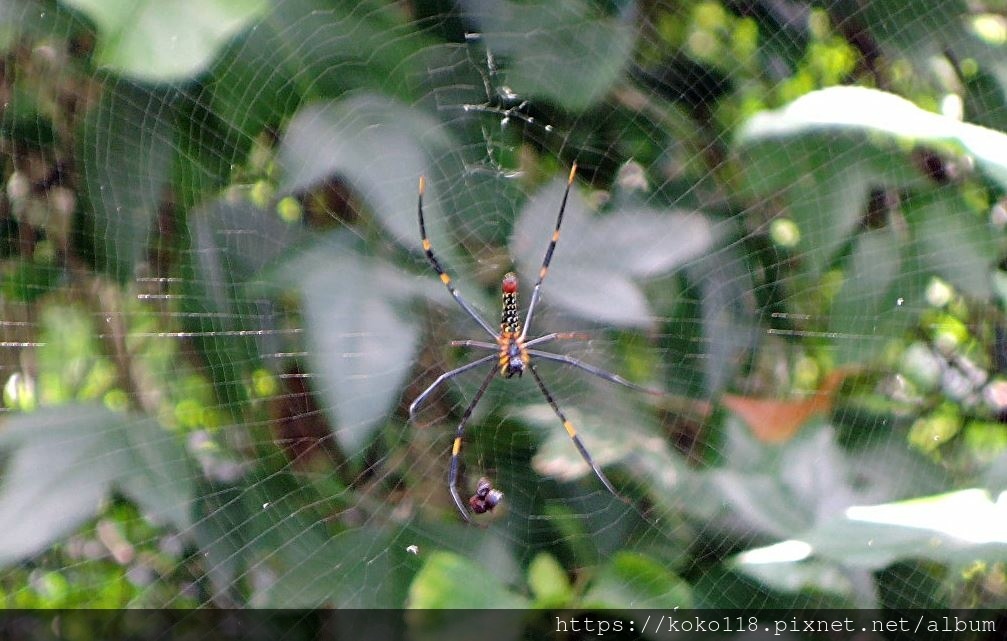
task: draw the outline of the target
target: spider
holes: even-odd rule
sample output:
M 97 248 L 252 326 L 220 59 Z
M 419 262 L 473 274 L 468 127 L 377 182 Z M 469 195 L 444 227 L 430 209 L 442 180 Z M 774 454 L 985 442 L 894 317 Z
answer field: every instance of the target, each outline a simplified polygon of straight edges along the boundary
M 409 408 L 410 420 L 414 417 L 419 406 L 443 383 L 470 370 L 492 363 L 485 378 L 465 410 L 457 427 L 452 447 L 448 481 L 450 494 L 464 520 L 469 521 L 468 513 L 458 491 L 459 459 L 464 431 L 474 409 L 496 375 L 512 378 L 529 371 L 546 400 L 559 419 L 580 455 L 608 491 L 622 500 L 607 477 L 593 459 L 573 426 L 559 406 L 534 366 L 534 359 L 551 361 L 578 368 L 608 381 L 636 390 L 659 395 L 663 393 L 633 383 L 617 375 L 571 357 L 531 348 L 557 340 L 583 338 L 581 334 L 573 332 L 550 333 L 528 340 L 527 335 L 540 294 L 560 233 L 564 212 L 577 169 L 576 162 L 571 168 L 552 236 L 533 289 L 523 325 L 519 317 L 517 275 L 511 271 L 502 278 L 502 314 L 499 333 L 459 294 L 435 256 L 426 232 L 423 212 L 424 178 L 420 177 L 418 192 L 418 217 L 423 250 L 429 262 L 460 307 L 493 338 L 493 342 L 469 340 L 452 341 L 452 345 L 487 350 L 492 353 L 442 374 L 412 402 Z M 501 494 L 493 500 L 493 506 L 501 498 Z

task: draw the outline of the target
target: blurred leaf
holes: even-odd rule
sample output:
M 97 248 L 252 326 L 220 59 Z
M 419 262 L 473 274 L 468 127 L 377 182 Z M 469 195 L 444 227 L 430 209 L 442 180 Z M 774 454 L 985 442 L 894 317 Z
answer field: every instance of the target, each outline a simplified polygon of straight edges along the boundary
M 53 146 L 57 139 L 57 135 L 50 117 L 40 107 L 32 91 L 21 82 L 16 84 L 11 88 L 12 94 L 0 117 L 0 132 L 4 137 L 20 146 L 36 149 L 47 149 Z
M 880 229 L 865 231 L 858 235 L 849 260 L 845 282 L 834 299 L 829 317 L 829 330 L 836 335 L 834 357 L 838 364 L 853 363 L 875 358 L 884 342 L 898 336 L 909 327 L 924 304 L 923 295 L 924 280 L 916 269 L 916 262 L 906 255 L 903 240 L 895 229 L 891 226 Z
M 501 583 L 473 562 L 461 556 L 446 551 L 436 551 L 431 553 L 411 584 L 406 608 L 423 611 L 409 615 L 409 621 L 422 628 L 446 631 L 454 618 L 449 611 L 439 615 L 435 610 L 490 609 L 526 609 L 530 604 L 526 598 L 509 590 Z M 498 639 L 515 638 L 500 630 L 486 630 L 487 639 Z M 520 622 L 513 618 L 512 625 L 518 626 Z M 514 628 L 512 632 L 517 633 L 520 628 Z M 452 638 L 448 635 L 440 638 Z
M 186 266 L 193 274 L 183 282 L 187 295 L 181 299 L 188 312 L 184 320 L 202 348 L 199 352 L 212 361 L 210 371 L 222 399 L 234 400 L 242 397 L 248 370 L 256 366 L 259 354 L 274 354 L 282 351 L 282 342 L 276 331 L 277 311 L 270 298 L 253 289 L 261 271 L 307 236 L 301 227 L 282 222 L 277 214 L 261 209 L 242 197 L 217 200 L 192 212 L 189 217 L 190 261 Z
M 561 608 L 568 604 L 573 594 L 569 579 L 566 573 L 555 557 L 543 552 L 534 557 L 528 567 L 528 583 L 536 602 L 536 607 L 555 608 Z
M 783 445 L 766 445 L 757 441 L 734 420 L 728 422 L 729 429 L 722 456 L 729 466 L 713 470 L 707 475 L 714 487 L 731 507 L 731 511 L 750 528 L 782 540 L 797 538 L 814 527 L 839 515 L 847 508 L 853 505 L 902 499 L 940 487 L 943 479 L 938 469 L 920 457 L 908 453 L 904 441 L 897 438 L 877 440 L 848 452 L 837 446 L 831 427 L 810 425 Z
M 415 217 L 404 212 L 416 212 L 418 177 L 429 172 L 427 154 L 447 148 L 451 141 L 438 123 L 420 112 L 382 96 L 362 95 L 337 102 L 311 105 L 301 109 L 291 121 L 280 148 L 280 162 L 285 175 L 283 190 L 293 192 L 309 190 L 331 175 L 340 175 L 366 200 L 383 226 L 405 247 L 417 246 L 418 236 Z
M 539 0 L 521 3 L 501 0 L 488 4 L 474 0 L 467 0 L 463 4 L 467 16 L 477 23 L 482 36 L 493 55 L 505 58 L 509 62 L 504 69 L 507 84 L 519 97 L 542 98 L 571 111 L 583 110 L 602 99 L 619 78 L 632 53 L 634 33 L 631 23 L 600 15 L 596 9 L 583 0 Z
M 962 29 L 962 17 L 966 14 L 967 6 L 963 0 L 943 0 L 939 2 L 922 4 L 911 0 L 874 0 L 868 7 L 845 3 L 836 3 L 837 19 L 841 21 L 851 17 L 866 25 L 873 37 L 877 38 L 887 46 L 896 48 L 899 54 L 915 57 L 920 65 L 931 56 L 942 51 L 941 45 Z M 941 26 L 939 38 L 934 37 L 935 24 Z M 912 19 L 895 19 L 895 17 L 912 15 Z M 852 8 L 855 15 L 845 13 Z
M 82 182 L 93 212 L 93 240 L 100 267 L 122 282 L 133 279 L 136 263 L 144 258 L 157 213 L 166 189 L 175 152 L 174 142 L 177 132 L 174 100 L 178 97 L 169 90 L 155 90 L 121 81 L 108 80 L 100 100 L 83 127 L 80 146 L 82 157 Z
M 64 7 L 60 4 L 49 0 L 6 0 L 0 4 L 0 50 L 6 54 L 15 46 L 23 43 L 28 39 L 42 39 L 52 37 L 63 38 L 68 36 L 85 37 L 93 37 L 93 32 L 84 19 L 75 12 Z
M 702 335 L 703 367 L 706 389 L 711 396 L 717 395 L 731 380 L 749 351 L 755 348 L 760 337 L 760 331 L 755 321 L 756 307 L 751 274 L 742 258 L 735 253 L 734 248 L 725 248 L 714 254 L 709 254 L 689 265 L 688 272 L 689 280 L 699 287 Z
M 646 327 L 653 323 L 653 314 L 640 287 L 632 280 L 665 274 L 703 254 L 714 242 L 717 236 L 707 218 L 699 213 L 675 210 L 665 211 L 630 209 L 599 217 L 588 217 L 586 205 L 575 184 L 571 191 L 564 215 L 563 228 L 542 294 L 543 299 L 581 317 L 598 323 L 628 327 Z M 511 241 L 511 249 L 522 274 L 537 275 L 554 227 L 565 183 L 555 181 L 527 201 L 516 224 Z
M 315 546 L 309 541 L 299 541 L 295 549 L 286 549 L 281 563 L 275 565 L 276 580 L 254 597 L 254 604 L 261 607 L 302 609 L 322 607 L 349 608 L 381 608 L 402 607 L 401 596 L 397 601 L 392 598 L 403 586 L 396 585 L 396 580 L 407 581 L 410 577 L 403 575 L 405 559 L 394 554 L 388 546 L 391 541 L 386 530 L 363 527 L 322 538 Z M 261 546 L 265 553 L 268 546 Z M 286 548 L 289 544 L 279 543 Z
M 267 0 L 176 0 L 167 4 L 156 0 L 121 0 L 117 2 L 105 2 L 101 0 L 64 0 L 71 6 L 85 14 L 94 21 L 101 36 L 96 58 L 96 63 L 140 80 L 154 82 L 169 82 L 188 79 L 205 70 L 224 43 L 268 8 Z
M 280 268 L 280 283 L 298 288 L 306 324 L 306 339 L 313 386 L 325 401 L 324 405 L 331 414 L 336 439 L 347 456 L 359 461 L 374 433 L 388 416 L 391 405 L 399 399 L 418 345 L 419 331 L 415 323 L 406 319 L 404 303 L 416 295 L 413 280 L 397 270 L 360 252 L 340 235 L 333 235 L 334 241 L 301 253 Z
M 185 530 L 191 522 L 189 511 L 194 489 L 186 453 L 176 441 L 153 420 L 110 411 L 100 406 L 69 405 L 11 417 L 0 432 L 0 447 L 9 454 L 0 495 L 0 517 L 6 525 L 0 533 L 0 563 L 9 564 L 37 553 L 96 514 L 99 504 L 114 486 L 133 498 L 156 519 L 170 522 L 179 530 Z
M 813 593 L 816 600 L 822 599 L 826 595 L 832 595 L 841 600 L 832 607 L 845 607 L 849 608 L 878 606 L 875 601 L 869 600 L 872 595 L 864 594 L 858 590 L 858 584 L 848 568 L 844 568 L 830 561 L 813 558 L 804 558 L 792 561 L 776 561 L 760 558 L 760 554 L 765 551 L 767 557 L 775 550 L 782 548 L 786 543 L 741 554 L 735 568 L 767 586 L 784 594 Z
M 628 413 L 637 408 L 621 407 L 614 400 L 605 408 L 606 412 L 602 413 L 583 411 L 573 407 L 564 407 L 564 412 L 576 427 L 580 436 L 597 464 L 603 468 L 623 462 L 640 449 L 656 448 L 660 450 L 665 448 L 641 426 L 642 417 Z M 517 413 L 519 419 L 537 427 L 545 434 L 545 440 L 533 459 L 533 466 L 538 473 L 564 481 L 569 481 L 586 477 L 593 479 L 592 471 L 580 455 L 549 405 L 537 404 L 521 408 Z M 619 425 L 622 429 L 613 429 L 613 425 Z
M 593 609 L 629 609 L 652 608 L 673 610 L 692 608 L 692 592 L 687 583 L 654 560 L 641 554 L 629 552 L 619 552 L 601 569 L 583 598 L 584 606 Z
M 996 259 L 996 248 L 993 238 L 993 231 L 986 222 L 973 214 L 972 209 L 963 200 L 959 191 L 952 189 L 941 189 L 932 194 L 915 198 L 906 204 L 906 216 L 913 231 L 914 247 L 920 267 L 945 279 L 966 294 L 982 300 L 991 297 L 991 279 L 993 266 Z
M 235 578 L 242 571 L 245 553 L 250 547 L 251 533 L 240 527 L 233 527 L 237 523 L 245 523 L 249 520 L 245 504 L 240 501 L 241 488 L 212 485 L 201 477 L 197 482 L 197 490 L 194 503 L 196 517 L 192 531 L 193 541 L 204 557 L 207 579 L 213 590 L 212 600 L 218 607 L 227 607 L 237 603 L 236 594 L 232 594 Z
M 931 276 L 940 276 L 970 295 L 980 299 L 987 299 L 992 293 L 992 276 L 995 253 L 990 229 L 986 222 L 976 217 L 954 189 L 938 189 L 920 194 L 906 201 L 903 206 L 909 225 L 909 234 L 894 225 L 862 232 L 856 237 L 843 285 L 833 301 L 828 327 L 835 336 L 835 360 L 840 364 L 869 360 L 876 357 L 884 343 L 905 333 L 917 319 L 921 310 L 926 309 L 925 290 Z
M 837 86 L 808 93 L 781 109 L 757 114 L 741 128 L 736 141 L 742 145 L 753 144 L 765 140 L 849 132 L 872 137 L 864 141 L 877 145 L 886 136 L 890 141 L 942 148 L 974 157 L 978 166 L 1003 187 L 1007 187 L 1007 134 L 923 110 L 902 97 L 874 89 L 851 86 Z
M 62 274 L 61 270 L 54 265 L 46 263 L 25 261 L 18 264 L 14 269 L 3 277 L 0 289 L 8 299 L 30 302 L 47 293 L 56 287 Z

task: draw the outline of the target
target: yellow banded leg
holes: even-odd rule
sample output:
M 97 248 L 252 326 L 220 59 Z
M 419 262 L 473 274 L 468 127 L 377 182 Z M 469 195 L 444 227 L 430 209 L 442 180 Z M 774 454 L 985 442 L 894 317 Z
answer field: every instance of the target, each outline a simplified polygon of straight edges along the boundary
M 550 393 L 533 365 L 529 363 L 529 368 L 546 400 L 562 422 L 565 429 L 581 456 L 608 491 L 621 500 L 625 500 L 620 496 L 606 476 L 594 461 L 578 435 L 575 427 L 567 418 Z
M 456 430 L 456 434 L 452 446 L 449 470 L 449 490 L 457 508 L 465 521 L 470 521 L 468 511 L 459 494 L 457 486 L 459 473 L 459 460 L 465 427 L 471 416 L 472 412 L 493 379 L 497 374 L 497 369 L 494 364 L 464 412 Z

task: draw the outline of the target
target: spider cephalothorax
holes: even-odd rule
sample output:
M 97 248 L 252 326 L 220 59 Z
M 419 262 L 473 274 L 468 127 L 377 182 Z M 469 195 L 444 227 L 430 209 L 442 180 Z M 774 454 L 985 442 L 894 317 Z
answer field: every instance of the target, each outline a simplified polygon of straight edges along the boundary
M 581 456 L 608 491 L 618 496 L 613 486 L 589 454 L 572 423 L 567 419 L 536 370 L 532 359 L 540 359 L 570 365 L 612 382 L 638 390 L 656 394 L 662 393 L 635 384 L 621 377 L 568 356 L 530 348 L 556 340 L 579 338 L 580 334 L 572 332 L 548 334 L 525 340 L 540 293 L 542 283 L 547 273 L 559 236 L 565 208 L 576 171 L 576 163 L 570 171 L 553 234 L 531 295 L 524 323 L 520 322 L 518 303 L 518 279 L 515 273 L 507 273 L 502 280 L 502 309 L 500 331 L 496 332 L 459 293 L 433 253 L 426 231 L 423 214 L 424 178 L 419 180 L 418 215 L 423 249 L 429 262 L 460 307 L 493 338 L 495 342 L 467 340 L 453 341 L 453 345 L 489 350 L 493 353 L 442 374 L 411 403 L 409 410 L 411 418 L 418 408 L 442 383 L 474 368 L 491 363 L 491 368 L 463 413 L 452 446 L 449 473 L 449 491 L 462 517 L 469 521 L 468 513 L 458 491 L 459 459 L 465 427 L 474 409 L 495 376 L 519 377 L 528 369 L 545 399 L 560 420 Z M 481 485 L 470 508 L 479 513 L 492 509 L 502 498 L 502 492 L 493 489 L 488 481 Z

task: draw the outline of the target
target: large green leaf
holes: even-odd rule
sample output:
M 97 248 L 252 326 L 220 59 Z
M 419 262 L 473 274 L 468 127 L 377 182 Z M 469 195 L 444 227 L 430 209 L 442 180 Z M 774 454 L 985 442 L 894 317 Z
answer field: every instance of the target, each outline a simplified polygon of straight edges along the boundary
M 509 60 L 504 70 L 507 86 L 521 97 L 543 98 L 570 110 L 582 110 L 603 98 L 620 76 L 632 53 L 634 34 L 631 22 L 599 15 L 598 10 L 583 0 L 538 0 L 523 3 L 501 0 L 491 3 L 469 0 L 463 4 L 469 17 L 475 20 L 491 53 Z
M 852 506 L 841 517 L 822 522 L 819 526 L 799 537 L 810 544 L 815 554 L 836 562 L 878 570 L 897 560 L 922 556 L 927 558 L 959 564 L 968 564 L 978 560 L 993 562 L 1007 561 L 1007 521 L 1003 517 L 1005 495 L 994 498 L 984 489 L 975 488 L 945 494 L 926 496 L 896 503 Z
M 224 43 L 268 8 L 267 0 L 176 0 L 166 3 L 159 0 L 63 0 L 89 17 L 96 25 L 100 35 L 96 61 L 100 65 L 144 81 L 171 82 L 193 77 L 207 68 Z
M 416 246 L 419 242 L 415 216 L 418 182 L 421 175 L 429 174 L 427 154 L 448 148 L 449 139 L 437 122 L 421 113 L 381 96 L 363 95 L 341 101 L 311 105 L 300 110 L 289 125 L 280 148 L 280 160 L 285 176 L 283 188 L 289 191 L 305 191 L 333 175 L 342 176 L 366 200 L 383 226 L 404 246 Z M 435 197 L 431 197 L 427 214 L 434 225 L 439 219 Z
M 0 532 L 0 563 L 8 564 L 39 552 L 96 514 L 100 502 L 115 487 L 135 500 L 154 520 L 168 522 L 182 531 L 191 523 L 190 504 L 193 494 L 193 473 L 184 449 L 152 419 L 110 411 L 102 406 L 79 405 L 46 409 L 11 418 L 0 432 L 0 447 L 10 455 L 0 491 L 0 517 L 6 525 Z
M 359 459 L 374 432 L 388 416 L 392 404 L 399 399 L 418 344 L 419 328 L 405 316 L 405 303 L 416 294 L 413 280 L 386 264 L 365 255 L 341 235 L 298 255 L 280 268 L 280 283 L 299 289 L 305 319 L 307 351 L 314 389 L 325 401 L 337 439 L 348 457 Z
M 661 211 L 641 209 L 626 209 L 601 217 L 589 217 L 585 201 L 574 184 L 565 209 L 562 232 L 542 292 L 542 299 L 580 317 L 604 324 L 626 327 L 649 327 L 654 321 L 654 316 L 636 280 L 668 273 L 706 252 L 715 241 L 716 234 L 707 218 L 701 213 L 677 210 Z M 520 271 L 530 279 L 537 275 L 552 233 L 562 198 L 564 183 L 555 181 L 529 199 L 522 210 L 511 239 L 511 248 Z

